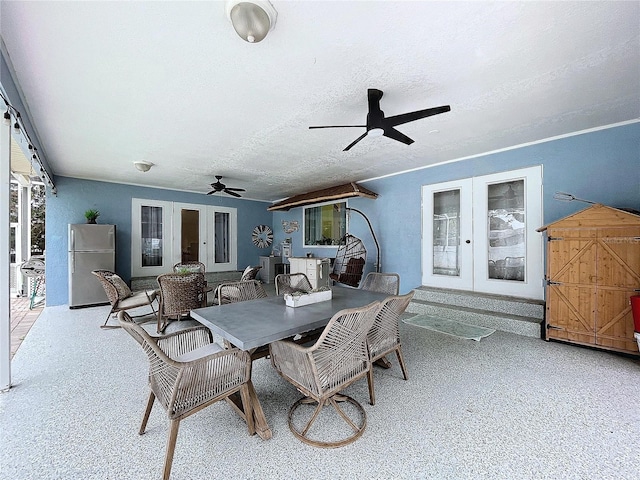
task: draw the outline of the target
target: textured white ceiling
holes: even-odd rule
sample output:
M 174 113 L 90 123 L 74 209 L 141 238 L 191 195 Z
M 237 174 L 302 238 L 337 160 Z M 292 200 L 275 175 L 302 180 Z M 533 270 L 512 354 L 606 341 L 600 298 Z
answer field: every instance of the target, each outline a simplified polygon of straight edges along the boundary
M 217 173 L 228 186 L 246 188 L 245 197 L 272 201 L 314 189 L 381 176 L 584 130 L 640 118 L 640 2 L 562 2 L 272 1 L 278 15 L 276 27 L 261 44 L 248 44 L 238 37 L 225 16 L 224 2 L 206 1 L 133 2 L 3 1 L 0 5 L 0 33 L 54 174 L 207 193 Z M 366 138 L 348 152 L 341 151 L 365 129 L 307 129 L 310 125 L 365 124 L 368 87 L 385 91 L 380 106 L 387 116 L 448 104 L 452 111 L 397 127 L 416 142 L 408 146 L 384 137 Z M 147 160 L 156 164 L 147 174 L 136 171 L 133 161 Z

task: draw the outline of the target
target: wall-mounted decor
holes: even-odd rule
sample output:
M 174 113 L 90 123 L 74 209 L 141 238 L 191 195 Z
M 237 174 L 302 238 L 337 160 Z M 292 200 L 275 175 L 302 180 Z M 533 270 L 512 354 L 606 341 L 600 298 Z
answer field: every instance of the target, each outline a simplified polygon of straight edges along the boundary
M 253 229 L 252 236 L 252 241 L 256 247 L 261 248 L 267 248 L 272 244 L 273 240 L 273 231 L 269 226 L 265 225 L 258 225 Z
M 299 222 L 297 221 L 287 221 L 283 220 L 282 223 L 284 232 L 288 234 L 298 231 L 299 227 Z

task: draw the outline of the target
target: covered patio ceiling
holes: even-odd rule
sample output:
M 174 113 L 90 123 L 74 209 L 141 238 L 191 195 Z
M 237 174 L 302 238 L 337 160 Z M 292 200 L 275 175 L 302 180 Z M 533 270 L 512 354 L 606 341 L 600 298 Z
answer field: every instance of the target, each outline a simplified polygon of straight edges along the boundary
M 274 28 L 261 43 L 249 44 L 238 37 L 225 15 L 225 2 L 129 2 L 5 1 L 0 3 L 0 44 L 42 145 L 40 150 L 55 175 L 206 193 L 218 174 L 228 186 L 247 189 L 244 198 L 273 202 L 302 193 L 457 160 L 556 137 L 638 120 L 640 109 L 640 3 L 612 1 L 575 2 L 323 1 L 273 1 L 278 17 Z M 366 122 L 368 88 L 383 90 L 380 108 L 389 116 L 449 104 L 451 111 L 398 126 L 398 130 L 416 142 L 409 146 L 386 137 L 367 137 L 345 153 L 344 148 L 367 130 L 360 128 L 308 129 L 318 125 L 361 125 Z M 137 160 L 155 164 L 146 174 L 133 168 Z

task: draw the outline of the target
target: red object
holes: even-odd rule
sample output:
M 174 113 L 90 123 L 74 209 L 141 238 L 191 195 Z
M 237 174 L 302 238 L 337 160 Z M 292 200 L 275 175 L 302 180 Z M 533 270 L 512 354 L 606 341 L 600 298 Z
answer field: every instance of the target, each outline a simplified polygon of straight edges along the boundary
M 633 317 L 634 321 L 634 331 L 640 333 L 640 295 L 635 295 L 630 297 Z

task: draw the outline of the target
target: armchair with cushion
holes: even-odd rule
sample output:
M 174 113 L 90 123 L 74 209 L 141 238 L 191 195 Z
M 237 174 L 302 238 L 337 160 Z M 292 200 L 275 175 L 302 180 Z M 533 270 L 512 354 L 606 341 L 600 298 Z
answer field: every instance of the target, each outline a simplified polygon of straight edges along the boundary
M 120 312 L 119 317 L 120 324 L 142 347 L 149 360 L 149 373 L 148 378 L 150 393 L 139 434 L 144 434 L 152 408 L 156 400 L 166 410 L 170 425 L 164 464 L 163 479 L 169 479 L 180 422 L 183 419 L 220 400 L 234 401 L 229 396 L 240 392 L 243 409 L 234 408 L 245 419 L 250 436 L 255 433 L 252 405 L 249 390 L 251 363 L 249 354 L 236 348 L 226 350 L 214 343 L 210 329 L 201 326 L 189 328 L 160 337 L 152 337 L 140 326 L 134 323 L 125 312 Z
M 247 266 L 243 272 L 242 277 L 241 275 L 240 281 L 244 281 L 255 280 L 259 271 L 262 267 L 263 266 Z
M 153 303 L 157 297 L 157 290 L 148 290 L 132 292 L 128 285 L 113 271 L 105 270 L 95 270 L 91 273 L 97 277 L 105 291 L 111 305 L 111 309 L 104 323 L 100 328 L 120 328 L 120 325 L 107 325 L 108 321 L 112 314 L 148 305 L 151 307 L 153 316 L 157 315 Z M 150 316 L 152 314 L 146 314 L 131 318 Z

